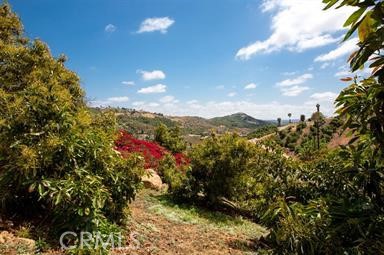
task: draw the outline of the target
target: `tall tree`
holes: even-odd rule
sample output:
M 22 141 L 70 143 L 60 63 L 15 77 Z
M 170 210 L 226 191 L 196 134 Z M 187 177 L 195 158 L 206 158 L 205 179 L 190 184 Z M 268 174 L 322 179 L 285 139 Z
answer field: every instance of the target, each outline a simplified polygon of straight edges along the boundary
M 350 233 L 348 238 L 356 249 L 367 250 L 366 254 L 373 254 L 383 250 L 383 233 L 384 226 L 382 222 L 384 206 L 384 100 L 384 0 L 362 0 L 358 1 L 334 0 L 322 0 L 327 4 L 325 10 L 334 6 L 340 8 L 351 6 L 357 9 L 347 20 L 344 25 L 349 28 L 343 40 L 349 39 L 356 31 L 359 39 L 357 51 L 353 52 L 349 59 L 350 67 L 352 72 L 362 68 L 367 64 L 372 70 L 371 74 L 368 78 L 346 77 L 341 80 L 352 83 L 343 90 L 336 100 L 337 112 L 344 123 L 344 127 L 352 131 L 354 137 L 344 151 L 342 155 L 346 164 L 346 177 L 352 180 L 349 185 L 357 190 L 349 199 L 345 199 L 343 210 L 336 212 L 344 211 L 344 218 L 335 224 L 335 229 L 348 229 Z M 355 215 L 369 215 L 368 219 L 363 216 L 355 218 Z M 364 201 L 364 205 L 357 202 L 358 198 Z M 348 210 L 353 210 L 354 214 L 347 214 Z M 351 220 L 355 221 L 354 225 L 349 225 Z
M 65 57 L 54 58 L 46 44 L 39 40 L 31 41 L 24 37 L 22 24 L 8 4 L 0 4 L 0 188 L 0 213 L 31 217 L 37 220 L 42 215 L 46 216 L 44 223 L 53 225 L 51 230 L 57 233 L 65 229 L 76 231 L 97 230 L 101 223 L 105 226 L 121 219 L 127 202 L 133 198 L 140 181 L 141 161 L 137 159 L 125 160 L 118 155 L 112 146 L 116 131 L 115 121 L 112 115 L 94 116 L 89 112 L 84 100 L 84 93 L 80 86 L 79 77 L 65 67 Z
M 358 49 L 351 55 L 349 59 L 351 71 L 355 71 L 363 67 L 368 64 L 372 71 L 371 76 L 366 79 L 358 80 L 357 76 L 354 78 L 348 77 L 341 80 L 352 81 L 354 82 L 340 94 L 336 101 L 338 108 L 338 112 L 343 118 L 348 120 L 345 125 L 360 135 L 356 136 L 362 141 L 369 141 L 370 145 L 366 142 L 367 148 L 374 146 L 375 150 L 375 154 L 379 153 L 384 159 L 384 110 L 384 70 L 384 57 L 383 53 L 384 43 L 384 2 L 376 0 L 352 1 L 339 1 L 323 0 L 327 4 L 326 8 L 330 8 L 338 3 L 338 7 L 348 6 L 352 6 L 358 9 L 345 21 L 345 26 L 350 28 L 344 39 L 345 41 L 354 34 L 356 30 L 359 38 Z
M 278 127 L 282 126 L 281 125 L 281 118 L 279 118 L 281 117 L 277 118 Z

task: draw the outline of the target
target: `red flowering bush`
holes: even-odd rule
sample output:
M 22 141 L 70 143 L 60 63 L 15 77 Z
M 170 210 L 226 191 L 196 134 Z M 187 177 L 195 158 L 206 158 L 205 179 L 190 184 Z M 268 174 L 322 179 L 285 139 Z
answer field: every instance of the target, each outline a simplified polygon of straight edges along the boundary
M 126 131 L 120 131 L 120 136 L 115 142 L 115 148 L 125 157 L 132 153 L 138 153 L 142 154 L 145 160 L 145 167 L 150 168 L 157 169 L 159 162 L 166 154 L 170 154 L 170 152 L 163 147 L 154 142 L 147 141 L 138 139 L 134 137 Z M 182 153 L 177 153 L 173 155 L 175 159 L 177 166 L 185 165 L 189 164 L 189 159 Z
M 190 161 L 189 158 L 188 158 L 182 153 L 176 153 L 173 155 L 176 161 L 176 165 L 179 166 L 185 165 L 189 165 Z

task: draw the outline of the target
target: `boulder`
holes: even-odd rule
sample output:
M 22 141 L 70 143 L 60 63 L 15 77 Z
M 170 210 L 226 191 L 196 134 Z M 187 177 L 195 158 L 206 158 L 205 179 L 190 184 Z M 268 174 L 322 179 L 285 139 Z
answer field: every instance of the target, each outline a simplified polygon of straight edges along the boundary
M 146 173 L 142 178 L 143 183 L 145 188 L 153 189 L 158 191 L 162 190 L 164 186 L 162 181 L 159 175 L 152 169 L 148 169 L 147 168 Z
M 30 255 L 35 254 L 36 246 L 35 241 L 30 239 L 17 237 L 10 233 L 6 231 L 4 231 L 0 233 L 0 254 L 17 254 Z

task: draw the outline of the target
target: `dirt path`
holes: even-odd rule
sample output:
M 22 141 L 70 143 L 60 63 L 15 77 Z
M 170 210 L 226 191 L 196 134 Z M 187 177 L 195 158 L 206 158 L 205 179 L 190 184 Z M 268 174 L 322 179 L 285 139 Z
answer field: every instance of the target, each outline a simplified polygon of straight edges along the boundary
M 139 248 L 134 254 L 207 254 L 211 255 L 236 254 L 255 254 L 253 239 L 266 233 L 265 229 L 256 224 L 240 219 L 233 218 L 219 213 L 214 213 L 202 210 L 195 207 L 184 207 L 173 204 L 166 200 L 158 193 L 144 189 L 130 206 L 132 218 L 130 224 L 130 229 L 134 235 L 137 244 Z

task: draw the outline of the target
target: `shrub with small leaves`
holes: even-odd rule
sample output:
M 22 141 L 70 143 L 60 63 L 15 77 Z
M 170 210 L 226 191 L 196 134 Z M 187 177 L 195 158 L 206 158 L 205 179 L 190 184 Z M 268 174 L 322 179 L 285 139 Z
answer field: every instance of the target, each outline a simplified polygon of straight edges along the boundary
M 102 226 L 118 224 L 123 218 L 123 210 L 134 197 L 139 184 L 143 170 L 143 162 L 137 154 L 124 159 L 113 147 L 117 132 L 114 114 L 93 115 L 89 112 L 84 100 L 84 95 L 77 74 L 65 68 L 65 57 L 53 58 L 46 44 L 38 40 L 30 42 L 24 37 L 20 20 L 11 10 L 8 4 L 1 4 L 0 9 L 0 164 L 0 198 L 2 214 L 17 216 L 24 220 L 32 219 L 48 226 L 48 232 L 59 235 L 64 231 L 98 231 Z

